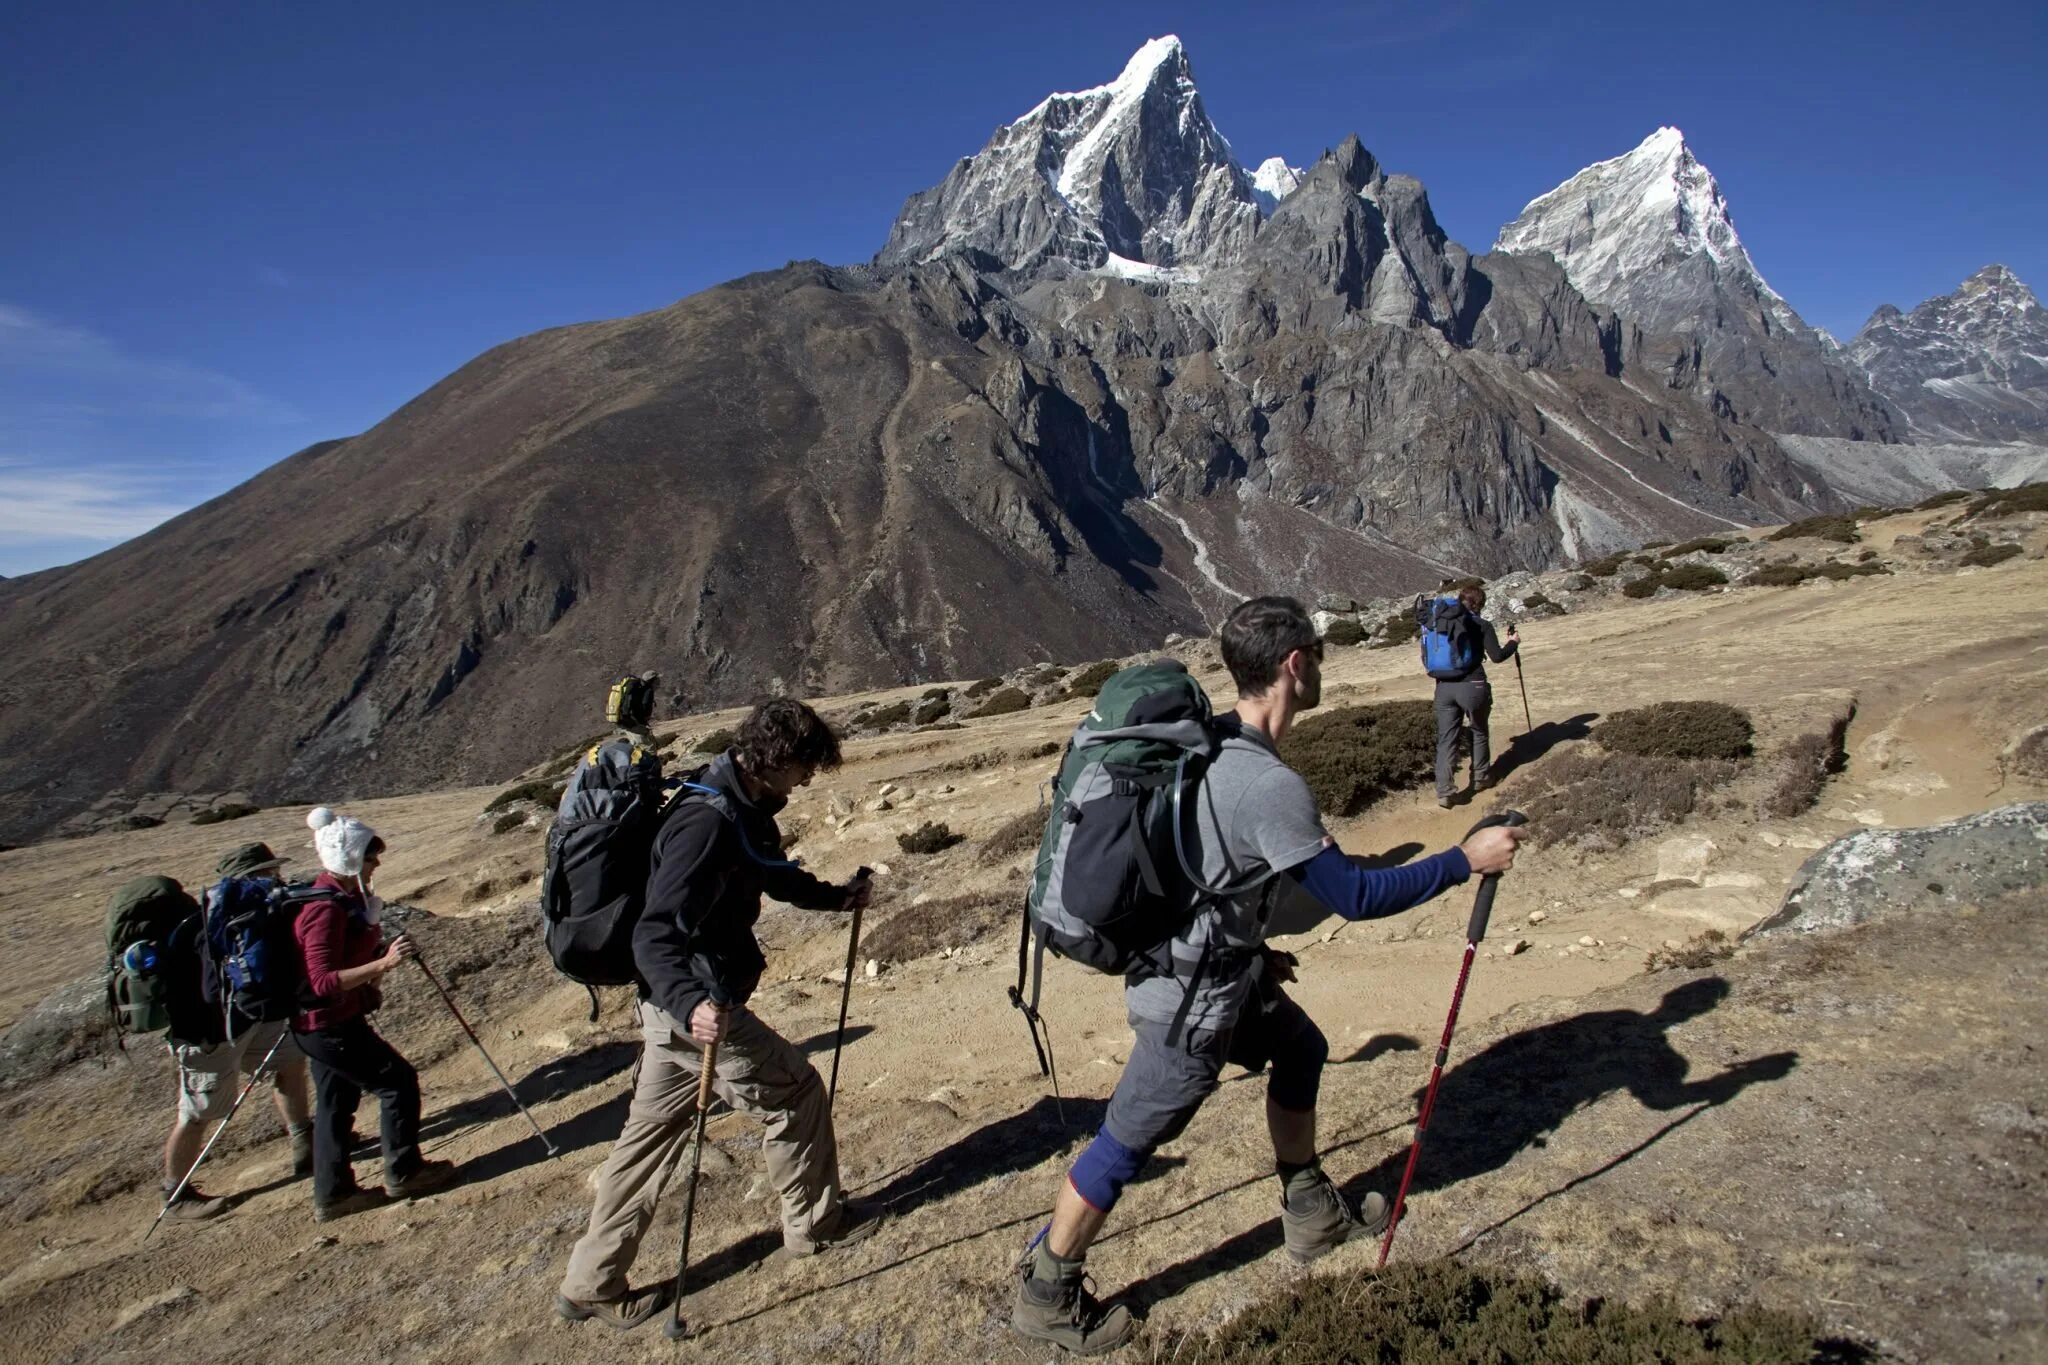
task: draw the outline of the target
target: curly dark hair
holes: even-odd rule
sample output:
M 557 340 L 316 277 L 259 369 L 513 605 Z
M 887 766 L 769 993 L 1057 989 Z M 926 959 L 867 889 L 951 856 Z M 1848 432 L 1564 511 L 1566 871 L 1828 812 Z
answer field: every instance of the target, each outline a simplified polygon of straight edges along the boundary
M 837 768 L 842 761 L 839 741 L 829 725 L 809 706 L 793 699 L 781 698 L 758 704 L 740 724 L 733 747 L 743 768 L 756 775 L 801 764 L 818 770 Z

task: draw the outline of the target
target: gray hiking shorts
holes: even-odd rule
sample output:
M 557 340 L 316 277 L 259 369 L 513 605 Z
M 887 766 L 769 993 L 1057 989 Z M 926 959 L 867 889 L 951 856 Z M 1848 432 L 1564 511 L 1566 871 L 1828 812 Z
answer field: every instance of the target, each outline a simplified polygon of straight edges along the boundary
M 1327 1040 L 1301 1007 L 1281 991 L 1263 1006 L 1254 998 L 1233 1027 L 1220 1030 L 1184 1028 L 1177 1041 L 1169 1042 L 1171 1025 L 1130 1017 L 1136 1038 L 1128 1061 L 1109 1103 L 1103 1126 L 1113 1138 L 1129 1150 L 1146 1154 L 1179 1136 L 1217 1085 L 1226 1061 L 1256 1071 L 1270 1065 L 1269 1096 L 1282 1108 L 1302 1113 L 1315 1109 L 1321 1072 L 1328 1056 Z
M 180 1123 L 201 1123 L 224 1117 L 245 1074 L 260 1065 L 273 1044 L 279 1044 L 270 1064 L 273 1084 L 279 1071 L 293 1064 L 304 1065 L 303 1056 L 289 1032 L 288 1020 L 254 1024 L 230 1041 L 204 1045 L 170 1044 L 178 1075 L 178 1112 Z

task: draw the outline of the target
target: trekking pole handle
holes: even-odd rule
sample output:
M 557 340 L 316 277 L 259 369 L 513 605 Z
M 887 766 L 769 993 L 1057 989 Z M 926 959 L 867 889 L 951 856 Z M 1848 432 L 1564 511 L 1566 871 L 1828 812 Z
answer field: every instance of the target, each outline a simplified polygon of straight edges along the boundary
M 1484 938 L 1487 930 L 1500 876 L 1500 872 L 1483 875 L 1468 927 L 1467 935 L 1468 943 L 1476 944 Z M 1486 817 L 1473 826 L 1466 838 L 1488 827 L 1518 827 L 1526 824 L 1526 816 L 1520 812 L 1510 810 Z
M 711 1102 L 715 1063 L 719 1045 L 713 1042 L 705 1048 L 698 1087 L 697 1108 L 700 1114 L 706 1113 Z

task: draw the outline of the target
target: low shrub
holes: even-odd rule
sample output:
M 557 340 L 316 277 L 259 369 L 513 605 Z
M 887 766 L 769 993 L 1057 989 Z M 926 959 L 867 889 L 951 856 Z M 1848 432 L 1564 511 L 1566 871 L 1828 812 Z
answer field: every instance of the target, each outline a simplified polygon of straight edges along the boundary
M 936 897 L 918 904 L 905 904 L 880 914 L 871 911 L 876 921 L 872 930 L 864 932 L 862 944 L 863 955 L 890 962 L 908 962 L 947 949 L 964 947 L 981 939 L 1003 924 L 1006 915 L 1016 913 L 1017 898 L 1006 894 L 981 894 L 955 897 Z
M 1614 713 L 1596 726 L 1592 736 L 1611 753 L 1658 758 L 1732 760 L 1750 755 L 1754 730 L 1748 713 L 1736 707 L 1712 701 L 1670 701 Z
M 980 706 L 971 713 L 971 718 L 985 718 L 1014 713 L 1028 709 L 1031 704 L 1030 695 L 1019 688 L 1004 688 L 987 696 Z
M 230 803 L 200 811 L 192 816 L 189 823 L 196 826 L 210 825 L 242 818 L 258 813 L 261 808 L 255 805 L 240 803 Z
M 736 735 L 731 729 L 721 728 L 707 734 L 692 742 L 688 752 L 714 754 L 722 753 L 736 742 Z
M 1660 557 L 1667 560 L 1677 558 L 1690 553 L 1702 552 L 1710 554 L 1722 554 L 1735 542 L 1723 538 L 1713 537 L 1702 537 L 1671 546 L 1663 550 Z
M 1680 564 L 1665 569 L 1661 576 L 1663 586 L 1681 591 L 1702 591 L 1708 588 L 1725 585 L 1729 580 L 1723 571 L 1713 566 L 1698 564 Z
M 2018 544 L 2002 543 L 1977 547 L 1964 554 L 1958 562 L 1963 566 L 1990 567 L 2018 556 L 2024 552 Z
M 1668 546 L 1673 542 L 1663 539 L 1654 539 L 1642 542 L 1637 548 L 1641 550 L 1649 550 Z
M 1823 1361 L 1843 1365 L 1877 1358 L 1858 1343 L 1823 1338 L 1814 1319 L 1752 1305 L 1735 1306 L 1719 1318 L 1687 1318 L 1669 1301 L 1654 1300 L 1640 1307 L 1611 1299 L 1570 1297 L 1542 1279 L 1446 1259 L 1396 1263 L 1382 1271 L 1353 1270 L 1310 1278 L 1248 1308 L 1207 1338 L 1190 1334 L 1154 1351 L 1153 1358 L 1202 1365 L 1247 1361 L 1408 1362 L 1412 1365 L 1452 1365 L 1456 1362 L 1515 1362 L 1522 1365 L 1624 1365 L 1647 1361 L 1681 1362 L 1685 1365 L 1802 1365 Z
M 928 701 L 950 699 L 952 688 L 945 686 L 935 686 L 925 690 L 919 699 Z
M 2048 781 L 2048 726 L 2039 726 L 2021 736 L 2011 744 L 2006 756 L 2006 763 L 2016 773 L 2033 781 Z
M 979 698 L 1001 686 L 1002 680 L 998 677 L 992 677 L 979 680 L 966 688 L 964 695 L 969 698 Z
M 883 705 L 865 716 L 861 722 L 865 729 L 882 729 L 909 722 L 912 718 L 913 702 L 906 699 Z
M 1541 845 L 1576 847 L 1608 853 L 1685 818 L 1697 809 L 1703 794 L 1723 784 L 1736 770 L 1731 763 L 1573 750 L 1515 776 L 1505 796 L 1508 803 L 1529 813 L 1531 838 Z
M 164 819 L 157 817 L 139 814 L 128 814 L 119 823 L 120 827 L 132 830 L 140 830 L 158 827 L 164 824 Z
M 1435 730 L 1433 703 L 1425 700 L 1406 700 L 1342 708 L 1307 720 L 1293 728 L 1280 745 L 1281 757 L 1307 781 L 1324 815 L 1336 817 L 1354 815 L 1389 792 L 1412 787 L 1433 778 Z
M 1843 544 L 1857 543 L 1859 537 L 1854 523 L 1849 517 L 1838 515 L 1824 515 L 1801 520 L 1783 527 L 1766 537 L 1769 541 L 1782 541 L 1801 537 L 1826 540 Z
M 957 721 L 945 720 L 919 727 L 919 732 L 934 732 L 953 731 L 965 729 L 965 725 Z
M 490 800 L 484 809 L 486 813 L 503 810 L 517 803 L 528 802 L 552 809 L 559 806 L 566 784 L 550 779 L 538 779 L 513 786 L 501 792 Z
M 1532 610 L 1555 605 L 1550 597 L 1540 592 L 1529 594 L 1523 601 L 1524 607 Z
M 1866 548 L 1857 554 L 1857 562 L 1864 563 L 1876 560 L 1878 557 L 1878 551 L 1873 548 Z
M 1597 578 L 1606 578 L 1615 576 L 1619 571 L 1626 557 L 1623 553 L 1618 552 L 1580 564 L 1581 573 Z
M 1802 567 L 1794 563 L 1786 562 L 1762 565 L 1743 580 L 1744 586 L 1777 587 L 1791 587 L 1805 581 L 1808 575 Z
M 1779 756 L 1780 775 L 1772 790 L 1762 801 L 1762 810 L 1766 815 L 1778 818 L 1791 818 L 1804 813 L 1817 803 L 1828 777 L 1843 770 L 1848 762 L 1844 744 L 1848 722 L 1846 716 L 1825 732 L 1805 732 L 1793 740 Z
M 1852 564 L 1830 561 L 1815 565 L 1801 565 L 1790 562 L 1765 565 L 1754 571 L 1742 580 L 1742 585 L 1771 587 L 1792 586 L 1814 579 L 1825 579 L 1838 582 L 1857 577 L 1889 575 L 1891 571 L 1885 564 L 1872 560 Z
M 1990 490 L 1979 496 L 1971 505 L 1966 515 L 1970 518 L 2006 516 L 2030 512 L 2048 512 L 2048 482 L 2036 482 L 2008 489 Z
M 897 836 L 898 846 L 907 854 L 925 855 L 938 853 L 965 841 L 965 836 L 954 832 L 944 823 L 929 821 L 912 830 Z
M 501 835 L 524 827 L 526 823 L 526 816 L 518 812 L 508 810 L 498 815 L 492 822 L 491 831 L 494 835 Z
M 1367 638 L 1367 631 L 1358 621 L 1347 618 L 1341 618 L 1331 622 L 1322 637 L 1329 646 L 1355 646 L 1363 643 Z
M 1623 590 L 1623 596 L 1634 599 L 1652 598 L 1663 584 L 1660 575 L 1650 574 L 1625 584 Z
M 1678 948 L 1658 948 L 1649 954 L 1645 965 L 1648 972 L 1679 969 L 1696 970 L 1711 966 L 1732 956 L 1735 946 L 1721 930 L 1709 929 L 1697 935 Z
M 1593 578 L 1589 575 L 1584 573 L 1573 573 L 1561 581 L 1561 590 L 1576 592 L 1588 591 L 1595 586 Z
M 1857 577 L 1888 575 L 1891 569 L 1875 561 L 1859 562 L 1853 564 L 1829 561 L 1806 568 L 1803 572 L 1806 578 L 1822 578 L 1838 582 Z
M 1413 642 L 1419 638 L 1419 627 L 1412 612 L 1402 611 L 1387 619 L 1372 642 L 1374 648 L 1390 647 Z
M 928 725 L 941 719 L 950 713 L 951 701 L 944 697 L 932 698 L 928 697 L 919 700 L 912 706 L 910 720 L 917 725 Z
M 1933 510 L 1949 506 L 1963 501 L 1972 496 L 1970 490 L 1954 489 L 1934 494 L 1915 505 L 1914 510 Z
M 1066 687 L 1069 694 L 1079 696 L 1093 696 L 1109 678 L 1121 670 L 1122 664 L 1115 660 L 1104 660 L 1078 670 L 1067 680 Z
M 983 842 L 980 852 L 982 860 L 987 863 L 1001 863 L 1038 848 L 1045 827 L 1046 811 L 1035 806 L 1007 820 Z

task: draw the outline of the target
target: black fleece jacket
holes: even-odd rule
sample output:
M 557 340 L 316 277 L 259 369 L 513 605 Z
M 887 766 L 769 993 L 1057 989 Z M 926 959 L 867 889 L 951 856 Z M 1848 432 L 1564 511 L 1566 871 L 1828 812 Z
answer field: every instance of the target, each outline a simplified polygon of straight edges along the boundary
M 765 962 L 753 931 L 763 894 L 804 909 L 839 910 L 851 889 L 827 883 L 791 865 L 781 865 L 781 835 L 774 818 L 786 800 L 772 796 L 749 802 L 729 752 L 690 780 L 719 792 L 721 801 L 700 797 L 682 802 L 669 816 L 654 841 L 645 905 L 633 935 L 634 958 L 647 997 L 685 1026 L 697 1005 L 708 998 L 723 1006 L 743 1006 L 757 987 Z

